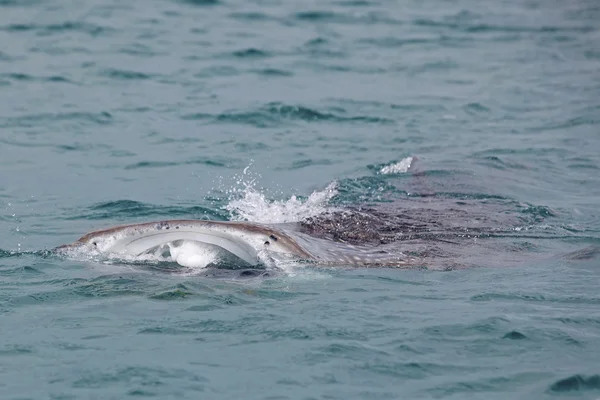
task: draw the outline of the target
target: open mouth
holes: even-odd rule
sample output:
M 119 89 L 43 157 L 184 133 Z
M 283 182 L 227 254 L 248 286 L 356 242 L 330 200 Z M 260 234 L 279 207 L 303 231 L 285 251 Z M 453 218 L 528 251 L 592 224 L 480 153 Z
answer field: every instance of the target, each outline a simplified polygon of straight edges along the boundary
M 191 240 L 176 240 L 155 246 L 138 255 L 143 258 L 149 256 L 156 258 L 154 259 L 174 262 L 184 267 L 197 269 L 203 268 L 245 269 L 252 266 L 256 266 L 259 262 L 250 263 L 246 260 L 236 255 L 224 248 L 214 244 Z

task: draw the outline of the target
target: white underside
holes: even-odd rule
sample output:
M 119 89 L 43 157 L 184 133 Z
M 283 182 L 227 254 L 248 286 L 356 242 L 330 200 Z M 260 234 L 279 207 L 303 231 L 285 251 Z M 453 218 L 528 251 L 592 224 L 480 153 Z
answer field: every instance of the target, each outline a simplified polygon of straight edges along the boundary
M 102 251 L 132 256 L 138 256 L 162 245 L 169 245 L 172 259 L 182 265 L 189 266 L 193 264 L 203 263 L 208 257 L 213 257 L 215 251 L 214 246 L 227 251 L 250 265 L 255 265 L 259 263 L 258 252 L 242 238 L 220 232 L 206 231 L 189 231 L 183 230 L 140 233 L 130 236 L 117 234 L 98 243 L 98 249 Z M 174 241 L 185 241 L 179 246 L 172 246 Z

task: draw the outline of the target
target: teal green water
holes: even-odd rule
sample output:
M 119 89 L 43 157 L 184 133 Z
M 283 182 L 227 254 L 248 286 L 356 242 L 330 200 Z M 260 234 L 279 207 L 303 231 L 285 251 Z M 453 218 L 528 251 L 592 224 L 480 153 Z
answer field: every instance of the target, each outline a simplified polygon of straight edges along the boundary
M 0 391 L 2 399 L 115 399 L 152 397 L 162 399 L 489 399 L 600 398 L 600 211 L 600 8 L 596 1 L 390 1 L 384 0 L 311 2 L 176 0 L 116 2 L 82 1 L 0 0 L 0 353 Z M 305 267 L 269 276 L 182 274 L 176 266 L 147 263 L 122 264 L 60 258 L 47 251 L 87 232 L 116 224 L 172 218 L 233 219 L 227 206 L 243 195 L 250 175 L 260 199 L 244 203 L 253 219 L 270 219 L 283 203 L 285 212 L 304 213 L 291 196 L 304 200 L 336 180 L 339 190 L 329 205 L 402 205 L 411 196 L 411 208 L 438 195 L 457 203 L 475 199 L 469 210 L 480 216 L 488 199 L 500 199 L 505 213 L 520 215 L 511 235 L 492 235 L 487 243 L 497 251 L 481 254 L 475 240 L 453 247 L 453 261 L 479 256 L 478 267 L 451 270 Z M 384 175 L 380 169 L 408 157 L 415 157 L 413 172 Z M 468 212 L 462 222 L 477 222 Z

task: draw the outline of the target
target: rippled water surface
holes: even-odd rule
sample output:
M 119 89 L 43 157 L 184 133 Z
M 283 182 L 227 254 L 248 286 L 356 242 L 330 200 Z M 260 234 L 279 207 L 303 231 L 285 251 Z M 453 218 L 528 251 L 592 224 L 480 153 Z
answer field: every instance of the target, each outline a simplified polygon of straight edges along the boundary
M 600 42 L 600 7 L 596 1 L 415 1 L 359 0 L 314 2 L 178 0 L 128 1 L 0 0 L 0 353 L 1 399 L 121 399 L 129 397 L 243 399 L 405 399 L 422 398 L 485 399 L 600 398 Z M 302 221 L 333 206 L 399 209 L 408 238 L 449 268 L 353 268 L 299 265 L 268 274 L 222 270 L 185 271 L 171 263 L 142 262 L 124 263 L 89 258 L 67 259 L 48 251 L 89 231 L 117 224 L 166 219 L 244 219 L 256 222 Z

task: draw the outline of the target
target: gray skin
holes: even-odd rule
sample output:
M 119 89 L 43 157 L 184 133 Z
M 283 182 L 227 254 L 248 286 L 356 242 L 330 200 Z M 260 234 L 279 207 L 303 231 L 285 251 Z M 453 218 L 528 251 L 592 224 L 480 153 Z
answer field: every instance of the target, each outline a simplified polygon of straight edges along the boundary
M 307 235 L 299 230 L 298 224 L 261 224 L 242 222 L 229 222 L 198 220 L 167 220 L 162 221 L 120 226 L 88 233 L 73 243 L 58 247 L 56 251 L 64 253 L 77 248 L 86 247 L 102 254 L 126 256 L 138 256 L 164 244 L 182 240 L 188 240 L 197 243 L 219 247 L 234 255 L 251 266 L 263 264 L 268 261 L 300 261 L 316 263 L 324 265 L 367 266 L 407 266 L 407 258 L 400 252 L 392 253 L 381 251 L 371 246 L 367 247 Z
M 324 266 L 353 267 L 421 267 L 445 270 L 476 266 L 507 266 L 546 259 L 559 248 L 562 231 L 553 228 L 546 220 L 556 216 L 550 209 L 539 209 L 506 199 L 461 199 L 422 195 L 417 198 L 408 198 L 368 208 L 354 207 L 325 213 L 296 223 L 282 224 L 266 224 L 196 220 L 171 220 L 121 226 L 89 233 L 74 243 L 56 248 L 61 253 L 84 245 L 106 255 L 113 253 L 137 256 L 157 246 L 179 240 L 190 240 L 202 244 L 220 247 L 252 267 L 289 260 L 308 262 Z M 574 253 L 569 259 L 581 258 L 596 254 L 598 249 Z
M 312 260 L 316 258 L 300 246 L 284 232 L 264 225 L 240 222 L 229 222 L 198 220 L 167 220 L 162 221 L 119 226 L 92 232 L 85 235 L 73 243 L 58 247 L 56 251 L 63 252 L 86 246 L 100 253 L 133 256 L 139 256 L 158 246 L 177 241 L 187 240 L 219 247 L 229 252 L 250 265 L 256 265 L 260 263 L 260 254 L 265 253 L 302 260 Z

